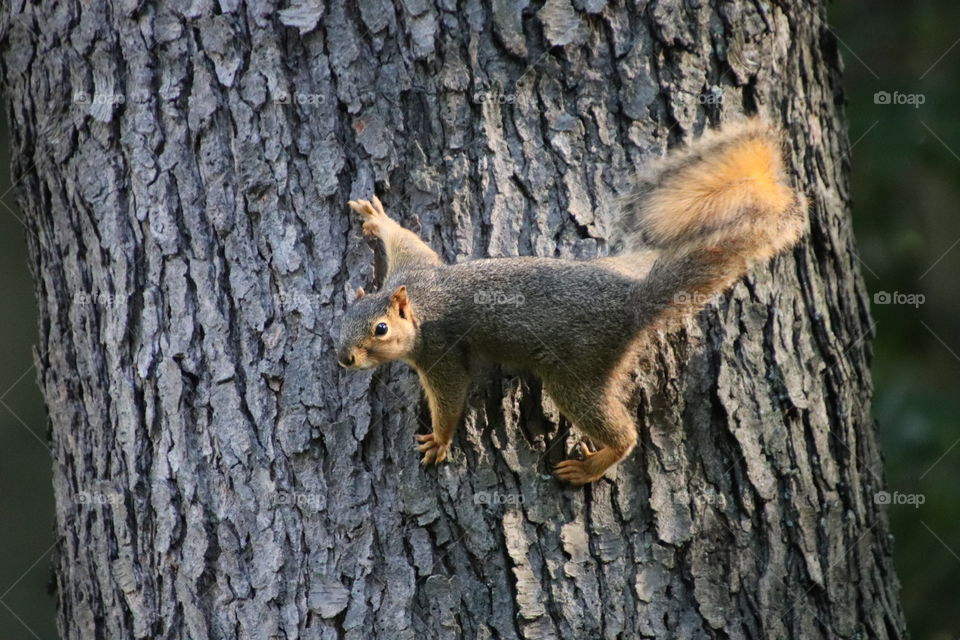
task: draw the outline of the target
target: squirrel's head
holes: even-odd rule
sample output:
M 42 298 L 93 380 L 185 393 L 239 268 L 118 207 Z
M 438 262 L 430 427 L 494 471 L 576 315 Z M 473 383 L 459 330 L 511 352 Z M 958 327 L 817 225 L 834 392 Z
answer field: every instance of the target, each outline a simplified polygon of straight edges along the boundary
M 392 291 L 383 291 L 366 296 L 362 288 L 358 289 L 355 303 L 346 312 L 337 346 L 337 357 L 339 365 L 351 369 L 367 369 L 407 356 L 414 347 L 416 336 L 416 321 L 408 298 L 406 286 L 402 285 Z

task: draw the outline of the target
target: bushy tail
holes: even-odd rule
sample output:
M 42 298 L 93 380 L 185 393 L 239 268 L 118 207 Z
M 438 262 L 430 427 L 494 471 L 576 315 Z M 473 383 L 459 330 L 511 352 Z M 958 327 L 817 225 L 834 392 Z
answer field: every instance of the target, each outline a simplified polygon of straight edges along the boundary
M 659 254 L 645 279 L 637 284 L 638 324 L 646 325 L 666 315 L 673 316 L 695 311 L 746 273 L 752 264 L 763 261 L 798 242 L 807 227 L 807 206 L 805 196 L 790 187 L 783 165 L 779 132 L 768 123 L 757 118 L 738 122 L 704 134 L 697 142 L 656 162 L 638 178 L 626 201 L 625 214 L 621 222 L 621 234 L 628 252 L 655 249 Z

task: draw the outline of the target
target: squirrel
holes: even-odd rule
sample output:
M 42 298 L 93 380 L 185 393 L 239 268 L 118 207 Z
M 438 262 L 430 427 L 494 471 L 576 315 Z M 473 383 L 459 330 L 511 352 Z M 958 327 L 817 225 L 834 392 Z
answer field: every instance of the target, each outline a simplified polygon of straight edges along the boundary
M 347 309 L 337 347 L 338 364 L 349 369 L 366 369 L 399 359 L 416 369 L 428 402 L 433 432 L 417 436 L 423 466 L 444 461 L 464 409 L 471 380 L 471 364 L 478 358 L 533 371 L 566 417 L 598 447 L 582 460 L 564 460 L 552 469 L 556 478 L 573 485 L 591 484 L 630 453 L 637 441 L 637 429 L 626 403 L 631 393 L 630 374 L 641 338 L 694 314 L 714 295 L 725 290 L 755 265 L 796 244 L 808 227 L 805 195 L 790 187 L 783 165 L 779 130 L 763 119 L 753 117 L 709 131 L 687 148 L 671 152 L 637 176 L 625 198 L 619 225 L 623 248 L 616 256 L 585 260 L 533 257 L 492 258 L 447 264 L 415 234 L 387 215 L 379 199 L 350 201 L 348 206 L 362 217 L 362 234 L 383 241 L 387 271 L 380 292 L 368 294 L 358 288 L 354 304 Z

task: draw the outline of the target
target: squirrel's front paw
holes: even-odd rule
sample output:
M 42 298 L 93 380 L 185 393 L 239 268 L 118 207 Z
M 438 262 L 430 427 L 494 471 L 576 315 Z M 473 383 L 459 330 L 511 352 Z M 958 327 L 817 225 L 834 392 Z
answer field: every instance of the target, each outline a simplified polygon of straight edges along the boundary
M 372 203 L 366 200 L 351 201 L 347 202 L 351 209 L 360 214 L 363 220 L 362 229 L 363 234 L 367 236 L 379 236 L 383 229 L 382 224 L 389 219 L 379 199 L 374 195 Z
M 421 444 L 415 448 L 419 451 L 424 454 L 421 462 L 421 466 L 426 466 L 432 464 L 438 464 L 446 459 L 448 450 L 450 445 L 449 441 L 443 442 L 433 433 L 423 435 L 417 435 L 416 438 Z

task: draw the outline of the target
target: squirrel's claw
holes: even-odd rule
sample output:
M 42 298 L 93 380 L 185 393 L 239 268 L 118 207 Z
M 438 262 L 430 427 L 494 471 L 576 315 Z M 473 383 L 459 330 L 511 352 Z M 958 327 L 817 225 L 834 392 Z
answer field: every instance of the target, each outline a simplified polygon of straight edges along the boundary
M 424 454 L 420 464 L 425 467 L 431 464 L 438 464 L 446 459 L 449 446 L 449 443 L 442 443 L 433 433 L 416 435 L 417 440 L 422 443 L 415 448 Z
M 381 201 L 374 194 L 372 202 L 365 200 L 348 201 L 350 208 L 359 214 L 368 221 L 374 218 L 382 217 L 387 218 L 389 217 L 386 212 Z
M 363 235 L 379 237 L 383 229 L 382 223 L 390 220 L 386 213 L 380 200 L 375 196 L 373 196 L 373 203 L 366 200 L 349 201 L 348 204 L 352 210 L 358 213 L 363 218 L 362 228 Z
M 371 217 L 377 215 L 377 211 L 369 201 L 363 200 L 359 200 L 355 201 L 349 201 L 348 204 L 352 210 L 365 217 Z
M 385 217 L 388 217 L 382 204 L 378 197 L 375 195 L 372 196 L 374 208 L 376 209 L 376 213 Z

